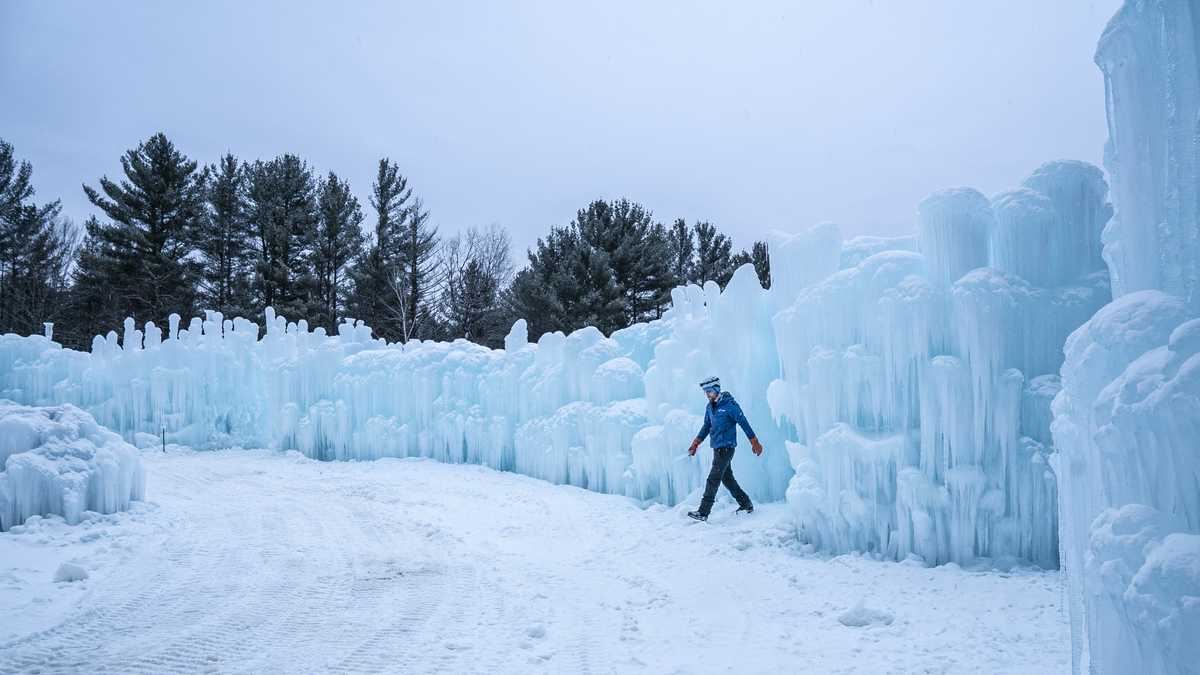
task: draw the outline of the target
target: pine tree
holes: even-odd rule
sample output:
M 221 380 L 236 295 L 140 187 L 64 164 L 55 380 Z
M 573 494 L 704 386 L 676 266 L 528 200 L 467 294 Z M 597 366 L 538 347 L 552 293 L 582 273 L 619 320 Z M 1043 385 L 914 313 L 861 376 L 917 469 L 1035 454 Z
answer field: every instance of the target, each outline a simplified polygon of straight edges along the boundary
M 352 286 L 347 305 L 348 315 L 366 322 L 377 336 L 393 342 L 408 340 L 410 323 L 405 306 L 405 294 L 399 291 L 403 285 L 401 278 L 401 244 L 411 209 L 412 192 L 405 177 L 399 173 L 398 166 L 385 158 L 380 160 L 369 201 L 376 214 L 372 245 L 354 262 L 350 272 Z
M 194 314 L 200 265 L 188 256 L 205 215 L 205 180 L 196 163 L 180 153 L 164 134 L 158 133 L 120 158 L 125 179 L 118 183 L 102 176 L 98 189 L 85 185 L 84 190 L 90 201 L 104 212 L 111 223 L 89 222 L 89 255 L 80 259 L 79 283 L 100 285 L 105 288 L 83 288 L 82 294 L 109 295 L 112 305 L 97 310 L 100 319 L 115 327 L 122 315 L 164 323 L 168 315 L 175 312 L 185 316 Z
M 594 325 L 607 334 L 626 326 L 624 293 L 617 282 L 612 263 L 607 253 L 584 241 L 576 226 L 554 227 L 545 239 L 539 239 L 535 250 L 529 252 L 529 266 L 517 274 L 505 298 L 511 314 L 527 319 L 531 338 L 536 339 L 543 333 L 556 330 L 570 332 L 586 325 Z
M 6 253 L 16 236 L 15 226 L 21 211 L 31 206 L 30 201 L 35 193 L 32 183 L 32 165 L 27 161 L 16 162 L 12 145 L 0 139 L 0 218 L 3 218 L 4 230 L 0 231 L 0 245 Z
M 246 189 L 246 170 L 235 156 L 226 153 L 217 164 L 208 168 L 207 214 L 196 240 L 196 246 L 204 262 L 201 274 L 200 300 L 204 308 L 219 311 L 229 318 L 238 315 L 251 317 L 256 314 L 251 298 L 251 282 L 255 260 L 253 250 L 254 234 L 247 219 Z
M 313 234 L 318 220 L 315 180 L 308 165 L 296 155 L 286 154 L 267 162 L 257 161 L 247 169 L 247 218 L 256 239 L 257 261 L 254 284 L 257 292 L 258 310 L 270 305 L 279 314 L 294 320 L 306 317 L 309 297 L 316 282 L 309 264 Z
M 631 323 L 657 318 L 661 318 L 662 314 L 670 304 L 670 292 L 678 283 L 671 265 L 672 255 L 670 236 L 666 228 L 660 223 L 655 223 L 647 234 L 643 246 L 643 262 L 639 275 L 635 276 L 632 296 L 633 302 L 628 316 Z
M 402 237 L 397 248 L 400 277 L 392 289 L 399 302 L 402 335 L 405 342 L 410 339 L 426 339 L 437 337 L 439 331 L 433 309 L 433 293 L 438 281 L 436 275 L 437 230 L 428 224 L 429 213 L 423 209 L 420 198 L 415 198 L 406 219 Z
M 731 265 L 734 271 L 734 272 L 745 264 L 753 264 L 753 259 L 751 253 L 743 249 L 737 253 L 732 255 L 731 260 Z
M 127 313 L 124 305 L 127 301 L 124 290 L 112 284 L 108 280 L 133 275 L 135 271 L 130 264 L 131 257 L 118 255 L 113 249 L 116 245 L 103 234 L 109 228 L 93 215 L 84 224 L 85 235 L 79 253 L 78 264 L 74 271 L 70 299 L 72 321 L 70 341 L 78 348 L 88 348 L 93 337 L 117 328 Z M 150 319 L 160 326 L 165 324 L 161 318 L 155 317 Z M 56 328 L 56 335 L 61 332 Z
M 757 241 L 752 245 L 751 261 L 754 265 L 761 286 L 765 289 L 771 289 L 771 278 L 769 252 L 767 241 Z
M 610 330 L 659 316 L 669 300 L 670 289 L 675 285 L 671 269 L 671 253 L 665 229 L 653 223 L 651 213 L 640 205 L 623 199 L 612 203 L 599 200 L 592 202 L 586 209 L 580 210 L 572 224 L 584 243 L 604 253 L 612 268 L 612 276 L 623 298 L 624 321 Z
M 348 288 L 345 270 L 348 263 L 362 254 L 364 238 L 361 228 L 363 216 L 358 200 L 353 195 L 348 184 L 331 171 L 319 188 L 318 207 L 319 217 L 311 259 L 316 279 L 316 292 L 309 316 L 310 324 L 324 326 L 332 333 L 341 314 Z
M 397 265 L 399 256 L 399 243 L 402 238 L 411 209 L 412 190 L 408 185 L 407 178 L 400 174 L 397 165 L 386 158 L 380 160 L 370 202 L 377 215 L 375 230 L 376 243 L 380 248 L 384 258 L 389 264 Z
M 696 263 L 690 281 L 702 285 L 708 281 L 715 281 L 723 288 L 732 276 L 734 269 L 731 258 L 732 242 L 726 235 L 719 233 L 715 227 L 706 221 L 695 223 L 693 227 L 696 235 L 697 247 Z
M 59 219 L 60 206 L 58 200 L 39 207 L 33 203 L 32 168 L 28 161 L 16 162 L 11 145 L 0 139 L 0 334 L 11 332 L 24 335 L 41 332 L 42 322 L 55 322 L 64 314 L 66 295 L 66 272 L 73 260 L 74 244 L 70 223 Z
M 750 252 L 743 250 L 733 256 L 731 260 L 732 268 L 734 272 L 745 264 L 752 264 L 761 286 L 766 289 L 770 289 L 770 269 L 767 243 L 762 241 L 755 241 Z
M 373 335 L 392 342 L 400 341 L 400 335 L 392 318 L 396 313 L 390 290 L 395 269 L 387 265 L 380 247 L 373 243 L 352 263 L 349 274 L 351 288 L 347 301 L 347 316 L 357 320 L 361 320 L 371 327 Z
M 498 314 L 496 310 L 498 287 L 495 279 L 485 271 L 479 260 L 473 258 L 467 264 L 462 277 L 461 303 L 462 309 L 459 328 L 467 339 L 491 346 L 497 346 L 498 330 Z
M 564 319 L 566 312 L 559 301 L 556 290 L 551 284 L 546 271 L 538 267 L 534 260 L 541 255 L 529 251 L 530 264 L 516 273 L 512 283 L 501 297 L 507 312 L 513 316 L 526 319 L 529 339 L 536 341 L 544 333 L 556 330 L 569 330 L 570 326 Z M 546 238 L 554 237 L 553 233 Z
M 567 228 L 553 228 L 550 237 L 538 241 L 537 250 L 530 253 L 530 266 L 517 275 L 505 299 L 510 313 L 528 319 L 533 336 L 549 330 L 571 331 L 591 324 L 606 333 L 643 321 L 659 317 L 669 302 L 670 290 L 676 285 L 671 236 L 665 227 L 652 221 L 652 215 L 640 205 L 623 199 L 611 203 L 599 199 L 581 210 Z
M 578 247 L 576 257 L 569 260 L 571 266 L 560 270 L 557 283 L 563 290 L 566 298 L 579 298 L 574 303 L 573 313 L 577 318 L 571 330 L 590 325 L 598 328 L 607 335 L 629 325 L 626 315 L 625 293 L 613 272 L 614 264 L 607 252 L 585 244 Z
M 695 233 L 688 227 L 683 219 L 676 219 L 667 232 L 670 255 L 670 264 L 675 286 L 684 285 L 690 281 L 695 263 Z
M 18 301 L 14 308 L 21 321 L 13 328 L 15 332 L 32 334 L 43 330 L 43 323 L 50 322 L 63 330 L 55 330 L 55 338 L 61 343 L 71 335 L 73 319 L 69 312 L 70 290 L 70 271 L 76 262 L 82 233 L 71 221 L 59 216 L 57 206 L 52 216 L 41 221 L 38 234 L 25 250 L 24 271 L 14 278 Z

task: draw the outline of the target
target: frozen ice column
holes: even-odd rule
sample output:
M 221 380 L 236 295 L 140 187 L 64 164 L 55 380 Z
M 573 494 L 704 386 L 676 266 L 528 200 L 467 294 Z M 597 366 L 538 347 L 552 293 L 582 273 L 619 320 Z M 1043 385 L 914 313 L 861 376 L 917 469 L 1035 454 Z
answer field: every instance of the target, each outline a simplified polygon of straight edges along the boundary
M 1054 288 L 1079 283 L 1081 278 L 1106 269 L 1101 254 L 1101 231 L 1112 215 L 1112 208 L 1108 201 L 1108 186 L 1100 169 L 1085 162 L 1062 160 L 1044 164 L 1024 180 L 1023 187 L 996 195 L 992 201 L 996 222 L 991 239 L 991 266 L 1000 271 L 1021 277 L 1035 287 Z
M 1054 228 L 1045 233 L 1044 238 L 1031 238 L 1028 242 L 1028 253 L 1036 256 L 1038 248 L 1048 250 L 1053 257 L 1049 261 L 1043 277 L 1039 279 L 1021 274 L 1029 281 L 1039 286 L 1056 287 L 1074 282 L 1082 276 L 1104 269 L 1104 261 L 1101 254 L 1103 229 L 1110 220 L 1114 209 L 1108 201 L 1109 187 L 1100 169 L 1089 163 L 1071 160 L 1061 160 L 1044 164 L 1032 173 L 1023 183 L 1024 187 L 1038 192 L 1047 197 L 1057 217 Z
M 1114 296 L 1145 289 L 1158 289 L 1183 297 L 1193 309 L 1200 309 L 1200 246 L 1198 196 L 1200 189 L 1200 148 L 1196 144 L 1200 87 L 1196 34 L 1200 4 L 1195 0 L 1148 0 L 1126 3 L 1111 20 L 1099 42 L 1095 59 L 1105 78 L 1109 137 L 1106 149 L 1106 167 L 1110 175 L 1117 212 L 1104 234 L 1104 255 L 1112 272 Z
M 989 237 L 994 221 L 990 203 L 982 194 L 972 188 L 952 188 L 935 192 L 918 205 L 919 233 L 919 247 L 928 264 L 930 281 L 938 288 L 945 288 L 968 272 L 988 264 Z
M 1055 268 L 1061 264 L 1061 255 L 1066 252 L 1066 243 L 1058 240 L 1060 225 L 1058 215 L 1051 200 L 1041 192 L 1026 187 L 1000 193 L 992 201 L 996 222 L 992 235 L 991 255 L 993 267 L 1002 272 L 1018 276 L 1036 286 L 1054 286 L 1059 278 Z M 1100 239 L 1097 235 L 1096 244 L 1098 249 Z M 1084 248 L 1087 242 L 1081 242 Z
M 1129 0 L 1115 15 L 1100 40 L 1095 60 L 1104 74 L 1109 134 L 1106 159 L 1117 214 L 1104 232 L 1104 257 L 1111 273 L 1114 300 L 1068 338 L 1061 390 L 1054 399 L 1052 430 L 1060 479 L 1061 553 L 1068 580 L 1075 671 L 1093 673 L 1194 673 L 1200 660 L 1200 436 L 1200 292 L 1200 212 L 1197 195 L 1200 184 L 1200 63 L 1197 59 L 1197 33 L 1200 29 L 1200 0 Z

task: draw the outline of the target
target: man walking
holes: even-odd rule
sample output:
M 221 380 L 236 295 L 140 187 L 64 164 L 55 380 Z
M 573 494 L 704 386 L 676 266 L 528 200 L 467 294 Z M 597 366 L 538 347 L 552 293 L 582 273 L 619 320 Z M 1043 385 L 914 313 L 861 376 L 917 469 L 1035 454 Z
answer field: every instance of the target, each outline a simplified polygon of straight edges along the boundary
M 763 449 L 742 410 L 730 393 L 721 391 L 719 377 L 710 377 L 699 383 L 709 402 L 706 407 L 704 424 L 689 448 L 689 455 L 694 456 L 701 442 L 711 433 L 710 445 L 713 450 L 713 460 L 702 500 L 698 510 L 689 512 L 687 516 L 700 521 L 706 521 L 711 511 L 719 485 L 723 483 L 739 505 L 737 512 L 753 513 L 754 508 L 749 497 L 734 478 L 731 465 L 737 442 L 736 426 L 740 425 L 750 442 L 755 456 L 761 455 Z

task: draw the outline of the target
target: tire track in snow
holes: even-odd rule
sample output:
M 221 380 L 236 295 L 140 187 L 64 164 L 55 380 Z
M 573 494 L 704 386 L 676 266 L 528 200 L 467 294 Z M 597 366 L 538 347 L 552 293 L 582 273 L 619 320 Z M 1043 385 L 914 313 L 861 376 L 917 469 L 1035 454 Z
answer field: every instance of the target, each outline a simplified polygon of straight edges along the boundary
M 440 604 L 447 601 L 447 573 L 443 570 L 407 570 L 402 581 L 403 590 L 395 590 L 398 584 L 386 579 L 373 583 L 358 583 L 352 592 L 356 598 L 369 600 L 383 625 L 372 630 L 365 639 L 358 641 L 356 648 L 332 665 L 328 670 L 338 673 L 378 673 L 409 669 L 419 659 L 417 639 L 426 623 Z
M 320 581 L 302 560 L 291 559 L 285 564 L 266 565 L 277 574 L 251 576 L 241 572 L 252 567 L 247 557 L 284 560 L 277 539 L 267 536 L 277 520 L 265 517 L 258 518 L 261 526 L 235 539 L 238 552 L 251 552 L 250 543 L 262 546 L 258 556 L 241 556 L 232 564 L 213 569 L 213 576 L 238 581 L 188 590 L 201 598 L 235 598 L 235 603 L 221 603 L 193 627 L 182 630 L 175 639 L 168 638 L 150 654 L 136 658 L 131 665 L 134 669 L 149 673 L 160 672 L 193 672 L 199 667 L 221 670 L 228 669 L 231 664 L 246 664 L 255 660 L 256 656 L 274 651 L 280 637 L 298 633 L 308 634 L 305 618 L 312 616 L 312 609 L 325 610 L 338 588 Z M 319 521 L 306 518 L 299 522 L 312 526 L 305 533 L 305 538 L 320 537 L 322 532 Z
M 137 545 L 87 581 L 74 607 L 57 626 L 0 645 L 0 673 L 355 672 L 445 673 L 786 672 L 805 669 L 834 672 L 939 672 L 951 664 L 1034 673 L 1060 670 L 1069 654 L 1053 647 L 1062 622 L 1051 621 L 1057 576 L 1004 580 L 993 575 L 913 568 L 847 556 L 826 560 L 796 556 L 769 525 L 770 504 L 752 519 L 691 525 L 679 510 L 640 510 L 627 501 L 474 467 L 403 461 L 322 464 L 249 451 L 147 456 L 152 499 L 160 505 L 139 522 L 139 538 L 122 538 L 121 546 Z M 849 629 L 835 615 L 861 598 L 900 588 L 878 600 L 898 618 L 889 628 Z M 997 600 L 1013 592 L 1024 609 Z M 1016 638 L 1009 624 L 1026 622 Z
M 171 617 L 170 625 L 175 625 L 178 615 L 188 616 L 187 599 L 176 589 L 197 585 L 203 573 L 192 564 L 195 558 L 178 553 L 167 556 L 152 566 L 155 570 L 151 579 L 117 572 L 102 585 L 92 589 L 81 603 L 90 601 L 94 602 L 78 615 L 53 628 L 0 647 L 0 673 L 41 672 L 72 672 L 102 668 L 96 659 L 110 656 L 116 645 L 109 638 L 108 632 L 117 627 L 134 635 L 144 634 L 161 626 L 161 616 Z M 172 545 L 169 540 L 162 545 L 169 549 Z
M 188 673 L 241 668 L 285 637 L 299 633 L 311 636 L 328 619 L 324 614 L 334 599 L 347 597 L 348 582 L 338 585 L 340 574 L 317 580 L 316 569 L 309 569 L 294 550 L 305 542 L 330 541 L 318 513 L 295 500 L 283 500 L 287 507 L 247 517 L 238 510 L 243 505 L 215 500 L 191 500 L 189 523 L 177 522 L 159 548 L 169 553 L 149 566 L 155 570 L 151 578 L 119 574 L 115 582 L 92 589 L 90 594 L 103 601 L 53 629 L 0 648 L 0 672 L 67 672 Z M 191 491 L 216 482 L 210 474 L 205 480 L 181 476 L 179 482 Z M 345 572 L 348 566 L 344 548 L 342 555 L 326 566 Z M 113 630 L 137 637 L 131 641 L 113 641 Z M 247 574 L 254 568 L 271 570 L 269 574 Z M 288 511 L 300 518 L 283 518 L 280 511 Z M 288 525 L 304 525 L 300 532 Z

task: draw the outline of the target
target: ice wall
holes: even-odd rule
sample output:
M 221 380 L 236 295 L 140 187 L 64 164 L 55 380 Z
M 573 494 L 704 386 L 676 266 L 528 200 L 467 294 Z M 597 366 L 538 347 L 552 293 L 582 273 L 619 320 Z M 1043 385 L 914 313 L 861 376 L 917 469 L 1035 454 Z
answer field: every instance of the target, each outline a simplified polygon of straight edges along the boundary
M 74 403 L 139 446 L 167 440 L 199 447 L 268 446 L 333 461 L 409 455 L 483 464 L 566 484 L 670 504 L 694 497 L 708 470 L 709 448 L 690 458 L 684 451 L 701 424 L 704 401 L 696 383 L 712 373 L 737 397 L 767 449 L 762 457 L 737 452 L 733 467 L 752 498 L 790 501 L 798 537 L 827 551 L 861 550 L 892 559 L 918 556 L 930 564 L 988 559 L 1057 566 L 1056 479 L 1048 464 L 1050 409 L 1065 336 L 1110 298 L 1099 255 L 1056 266 L 1050 254 L 1090 248 L 1108 212 L 1106 186 L 1098 168 L 1057 161 L 1040 168 L 1017 190 L 990 199 L 965 187 L 936 193 L 919 205 L 917 237 L 842 239 L 838 226 L 826 223 L 797 234 L 775 233 L 771 247 L 773 288 L 764 291 L 750 265 L 738 270 L 723 292 L 713 283 L 676 289 L 664 318 L 604 336 L 594 328 L 545 335 L 529 345 L 524 322 L 517 322 L 500 351 L 465 342 L 385 344 L 360 322 L 346 321 L 333 337 L 267 312 L 264 327 L 212 313 L 183 325 L 173 316 L 167 331 L 126 321 L 122 332 L 96 337 L 90 354 L 64 350 L 47 337 L 0 336 L 0 396 L 38 405 Z
M 1063 566 L 1068 575 L 1075 672 L 1114 673 L 1195 673 L 1200 666 L 1200 504 L 1200 224 L 1197 191 L 1200 187 L 1200 63 L 1197 59 L 1200 0 L 1143 0 L 1125 2 L 1102 35 L 1095 58 L 1105 77 L 1109 136 L 1105 161 L 1112 181 L 1116 215 L 1103 233 L 1103 255 L 1111 271 L 1115 299 L 1069 337 L 1060 390 L 1053 402 L 1053 438 L 1058 448 Z
M 1110 298 L 1099 252 L 1099 231 L 1109 216 L 1106 185 L 1098 168 L 1076 162 L 1053 162 L 1040 168 L 1018 189 L 989 199 L 966 187 L 931 194 L 918 208 L 918 251 L 880 250 L 804 289 L 773 319 L 783 376 L 768 389 L 774 415 L 794 435 L 788 449 L 796 472 L 788 491 L 801 537 L 828 551 L 866 550 L 894 559 L 917 556 L 929 563 L 1020 560 L 1057 567 L 1056 479 L 1050 465 L 1049 409 L 1066 336 Z M 1052 256 L 1092 247 L 1097 255 L 1059 264 Z
M 114 433 L 98 425 L 91 415 L 71 405 L 33 408 L 0 399 L 0 531 L 8 530 L 34 515 L 61 515 L 70 524 L 78 523 L 84 511 L 107 513 L 128 509 L 131 500 L 142 500 L 144 493 L 144 477 L 139 452 Z
M 775 306 L 749 265 L 737 273 L 723 293 L 714 285 L 675 289 L 673 306 L 661 320 L 633 326 L 606 337 L 590 326 L 568 335 L 549 333 L 529 345 L 523 320 L 514 326 L 501 351 L 466 342 L 386 344 L 359 322 L 345 322 L 334 337 L 266 311 L 264 332 L 255 323 L 211 313 L 184 326 L 174 315 L 166 332 L 151 323 L 140 328 L 127 319 L 122 332 L 95 337 L 90 354 L 66 350 L 46 336 L 0 336 L 0 396 L 35 405 L 76 404 L 138 446 L 157 445 L 161 438 L 197 447 L 260 446 L 298 450 L 311 457 L 328 460 L 371 459 L 388 456 L 421 456 L 448 462 L 480 463 L 561 483 L 672 504 L 690 495 L 706 477 L 709 448 L 690 458 L 685 451 L 702 422 L 704 399 L 696 383 L 710 373 L 720 373 L 726 388 L 738 396 L 764 443 L 777 449 L 760 458 L 739 452 L 734 465 L 751 496 L 761 500 L 781 500 L 792 471 L 762 392 L 778 374 L 773 335 L 766 330 Z

